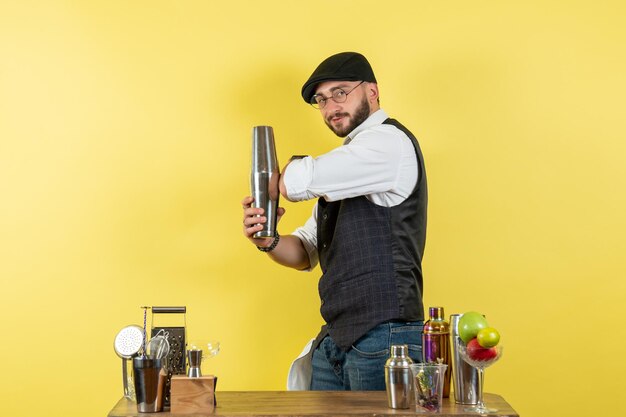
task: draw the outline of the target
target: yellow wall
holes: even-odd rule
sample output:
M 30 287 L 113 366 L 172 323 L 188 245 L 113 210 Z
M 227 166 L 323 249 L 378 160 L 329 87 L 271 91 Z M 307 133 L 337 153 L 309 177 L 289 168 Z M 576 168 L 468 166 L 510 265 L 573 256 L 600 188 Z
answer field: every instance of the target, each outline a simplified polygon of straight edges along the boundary
M 622 323 L 624 317 L 626 225 L 624 98 L 626 94 L 625 7 L 622 2 L 502 1 L 293 2 L 285 1 L 0 1 L 0 278 L 2 415 L 105 415 L 121 395 L 120 361 L 113 351 L 113 337 L 124 325 L 142 322 L 141 305 L 186 305 L 189 334 L 222 340 L 222 352 L 209 363 L 223 390 L 283 390 L 289 363 L 320 324 L 316 286 L 319 270 L 307 275 L 276 267 L 242 237 L 240 199 L 247 194 L 251 127 L 262 123 L 274 126 L 281 162 L 293 154 L 319 154 L 340 143 L 299 97 L 300 85 L 322 58 L 345 49 L 364 52 L 376 70 L 384 109 L 410 127 L 420 139 L 426 157 L 430 186 L 429 229 L 425 266 L 425 305 L 444 305 L 447 313 L 481 310 L 502 333 L 506 356 L 486 373 L 486 390 L 500 393 L 523 415 L 618 415 L 623 406 L 616 376 L 626 374 Z M 289 204 L 280 230 L 286 234 L 307 218 L 313 203 Z

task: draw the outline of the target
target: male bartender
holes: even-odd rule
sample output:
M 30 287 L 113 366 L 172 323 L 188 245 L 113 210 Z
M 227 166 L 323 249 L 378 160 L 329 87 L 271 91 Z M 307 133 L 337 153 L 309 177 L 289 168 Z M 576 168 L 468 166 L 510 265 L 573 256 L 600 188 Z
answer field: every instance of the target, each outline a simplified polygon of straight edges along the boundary
M 342 145 L 323 155 L 292 159 L 284 169 L 280 181 L 280 191 L 283 197 L 292 202 L 317 199 L 312 215 L 305 224 L 290 235 L 256 239 L 252 237 L 266 220 L 262 208 L 252 208 L 253 198 L 247 197 L 242 201 L 244 217 L 244 235 L 275 262 L 299 270 L 312 270 L 319 262 L 322 273 L 319 283 L 322 316 L 326 322 L 313 345 L 311 390 L 385 390 L 384 367 L 391 345 L 407 344 L 413 361 L 421 361 L 421 335 L 424 321 L 422 295 L 423 289 L 422 266 L 426 232 L 427 186 L 423 156 L 415 136 L 380 108 L 378 85 L 370 64 L 362 54 L 344 51 L 322 61 L 300 90 L 304 101 L 317 109 L 328 127 L 344 140 Z M 278 208 L 279 218 L 286 211 Z

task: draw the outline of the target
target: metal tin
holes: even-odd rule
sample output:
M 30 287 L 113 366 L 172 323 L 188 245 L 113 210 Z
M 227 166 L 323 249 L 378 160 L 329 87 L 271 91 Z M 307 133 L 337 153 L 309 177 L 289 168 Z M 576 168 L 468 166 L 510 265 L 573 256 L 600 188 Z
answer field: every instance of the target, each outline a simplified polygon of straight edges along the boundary
M 279 182 L 280 174 L 277 159 L 273 131 L 272 127 L 268 126 L 254 126 L 252 136 L 251 188 L 252 197 L 254 198 L 253 206 L 264 209 L 264 216 L 268 219 L 263 225 L 263 229 L 254 234 L 254 238 L 271 237 L 276 237 L 277 211 L 279 200 Z
M 133 368 L 137 407 L 138 413 L 150 413 L 159 412 L 163 410 L 164 389 L 167 376 L 162 370 L 162 361 L 159 359 L 150 359 L 146 357 L 138 357 L 133 359 Z
M 478 373 L 476 369 L 463 360 L 460 354 L 460 347 L 463 342 L 458 334 L 458 324 L 461 314 L 454 314 L 450 316 L 450 325 L 451 331 L 450 335 L 452 350 L 453 372 L 454 394 L 456 404 L 474 405 L 478 403 Z

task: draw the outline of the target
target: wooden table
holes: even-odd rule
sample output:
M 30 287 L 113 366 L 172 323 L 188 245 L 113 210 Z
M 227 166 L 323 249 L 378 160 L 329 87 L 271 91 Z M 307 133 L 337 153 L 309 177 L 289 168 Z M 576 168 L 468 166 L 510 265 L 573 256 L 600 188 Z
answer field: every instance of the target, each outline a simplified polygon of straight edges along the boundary
M 216 393 L 217 401 L 217 406 L 215 413 L 206 415 L 218 417 L 235 416 L 239 417 L 244 416 L 295 416 L 371 417 L 380 416 L 413 416 L 420 415 L 412 409 L 396 410 L 387 407 L 386 391 L 280 391 L 220 392 Z M 166 411 L 159 413 L 137 413 L 137 404 L 123 397 L 110 412 L 107 417 L 153 416 L 158 417 L 187 416 L 200 416 L 187 414 L 186 415 L 174 414 Z M 499 409 L 497 413 L 489 415 L 518 417 L 519 416 L 503 398 L 494 394 L 485 393 L 485 402 L 488 407 Z M 444 417 L 452 416 L 457 417 L 477 417 L 478 415 L 462 411 L 465 406 L 455 404 L 453 399 L 444 399 L 441 413 L 436 415 Z

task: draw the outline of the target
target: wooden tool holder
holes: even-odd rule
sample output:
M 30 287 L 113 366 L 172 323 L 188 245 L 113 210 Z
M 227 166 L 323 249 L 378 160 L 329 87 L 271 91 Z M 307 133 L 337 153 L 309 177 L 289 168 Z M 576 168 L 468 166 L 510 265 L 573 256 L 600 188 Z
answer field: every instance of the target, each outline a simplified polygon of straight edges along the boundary
M 186 376 L 174 375 L 171 380 L 171 389 L 170 410 L 172 414 L 205 414 L 212 413 L 216 406 L 215 390 L 217 381 L 217 377 L 213 376 L 206 376 L 190 378 Z

